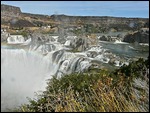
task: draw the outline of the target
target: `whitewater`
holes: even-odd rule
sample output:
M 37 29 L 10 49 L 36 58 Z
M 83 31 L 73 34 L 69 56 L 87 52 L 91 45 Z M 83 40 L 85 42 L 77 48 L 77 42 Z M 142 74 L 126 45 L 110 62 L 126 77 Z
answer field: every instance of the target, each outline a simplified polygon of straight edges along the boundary
M 17 40 L 16 42 L 8 40 L 8 42 L 14 45 L 19 43 L 20 44 L 24 45 L 28 45 L 26 49 L 22 49 L 17 47 L 16 48 L 12 48 L 7 45 L 2 45 L 1 48 L 1 71 L 2 69 L 1 76 L 1 111 L 7 111 L 16 107 L 20 106 L 21 104 L 28 103 L 28 101 L 27 97 L 32 99 L 36 97 L 36 95 L 42 93 L 45 89 L 47 85 L 47 80 L 51 78 L 54 76 L 60 77 L 64 74 L 69 74 L 73 72 L 75 72 L 82 71 L 90 66 L 90 62 L 87 62 L 90 60 L 83 60 L 83 57 L 78 57 L 80 56 L 69 52 L 64 51 L 65 47 L 59 43 L 47 44 L 37 44 L 33 43 L 29 45 L 29 41 L 22 42 L 20 39 L 21 43 Z
M 22 37 L 12 37 L 7 39 L 7 43 L 1 45 L 1 101 L 1 111 L 8 111 L 8 109 L 13 109 L 22 105 L 23 104 L 28 103 L 28 98 L 35 99 L 37 94 L 41 94 L 46 88 L 47 84 L 47 80 L 55 76 L 58 78 L 66 74 L 70 74 L 76 72 L 82 72 L 88 69 L 92 64 L 92 62 L 96 62 L 99 65 L 107 64 L 113 61 L 113 66 L 119 67 L 125 64 L 128 65 L 127 60 L 121 61 L 120 57 L 114 54 L 109 51 L 113 46 L 122 46 L 116 44 L 118 43 L 128 47 L 124 50 L 130 50 L 129 45 L 121 42 L 116 41 L 114 45 L 107 49 L 105 49 L 100 45 L 95 46 L 91 46 L 84 51 L 79 52 L 75 52 L 75 53 L 70 51 L 70 44 L 73 44 L 75 39 L 70 39 L 65 41 L 64 44 L 58 42 L 58 36 L 53 36 L 53 40 L 47 41 L 42 41 L 34 40 L 35 38 L 31 37 L 26 40 Z M 122 47 L 116 47 L 122 50 Z M 107 47 L 109 45 L 106 43 Z

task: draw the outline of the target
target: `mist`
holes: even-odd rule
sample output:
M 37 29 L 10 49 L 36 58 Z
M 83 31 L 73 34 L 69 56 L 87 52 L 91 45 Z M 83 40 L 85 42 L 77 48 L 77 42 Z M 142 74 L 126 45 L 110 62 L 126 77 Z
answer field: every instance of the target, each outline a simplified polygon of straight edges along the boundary
M 24 51 L 26 50 L 20 49 L 1 49 L 1 94 L 1 111 L 8 111 L 8 109 L 6 108 L 13 109 L 21 105 L 22 104 L 28 103 L 28 101 L 27 97 L 32 98 L 32 99 L 36 97 L 35 95 L 41 93 L 44 89 L 45 91 L 47 77 L 48 78 L 51 78 L 51 74 L 53 74 L 55 69 L 54 68 L 53 64 L 51 64 L 49 60 L 40 56 L 40 54 L 29 52 Z M 52 69 L 54 70 L 49 70 Z

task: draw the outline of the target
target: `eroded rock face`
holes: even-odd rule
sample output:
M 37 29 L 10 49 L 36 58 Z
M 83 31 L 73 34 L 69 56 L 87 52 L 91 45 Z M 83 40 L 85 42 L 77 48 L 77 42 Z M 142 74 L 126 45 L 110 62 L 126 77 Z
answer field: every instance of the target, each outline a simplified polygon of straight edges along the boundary
M 87 39 L 82 37 L 83 38 L 79 37 L 78 38 L 72 39 L 70 39 L 70 45 L 69 46 L 75 50 L 79 51 L 83 51 L 87 48 L 89 47 L 89 42 L 88 44 Z
M 142 30 L 135 32 L 134 33 L 125 35 L 124 39 L 122 40 L 125 42 L 132 43 L 136 42 L 141 43 L 149 43 L 149 29 L 145 30 L 140 29 Z
M 21 13 L 21 11 L 19 7 L 18 7 L 7 5 L 2 4 L 1 7 L 1 15 L 7 15 L 11 16 L 9 15 L 14 16 L 19 16 Z

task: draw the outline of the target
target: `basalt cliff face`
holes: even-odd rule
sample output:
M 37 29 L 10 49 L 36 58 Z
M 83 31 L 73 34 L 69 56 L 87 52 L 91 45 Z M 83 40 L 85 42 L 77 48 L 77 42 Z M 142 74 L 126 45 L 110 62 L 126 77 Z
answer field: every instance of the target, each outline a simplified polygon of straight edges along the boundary
M 132 43 L 136 42 L 141 43 L 149 43 L 149 29 L 142 29 L 138 31 L 133 33 L 130 33 L 126 35 L 125 36 L 123 41 L 125 42 Z
M 19 7 L 12 6 L 8 5 L 1 4 L 1 17 L 9 16 L 10 17 L 18 17 L 21 13 L 21 11 Z
M 10 18 L 10 19 L 14 17 L 18 18 L 24 18 L 22 19 L 27 20 L 27 18 L 36 25 L 37 24 L 33 22 L 36 21 L 38 21 L 42 23 L 40 24 L 44 24 L 44 20 L 50 21 L 48 22 L 50 23 L 57 22 L 61 24 L 67 24 L 78 25 L 91 24 L 95 26 L 101 25 L 102 26 L 111 27 L 115 28 L 116 27 L 122 27 L 130 29 L 132 28 L 145 27 L 149 26 L 148 23 L 149 19 L 145 18 L 130 18 L 118 17 L 98 16 L 76 16 L 58 15 L 50 15 L 52 16 L 44 15 L 34 14 L 24 13 L 20 11 L 22 10 L 18 7 L 6 5 L 2 4 L 1 7 L 1 17 L 3 20 L 6 16 Z M 46 21 L 45 24 L 47 23 Z

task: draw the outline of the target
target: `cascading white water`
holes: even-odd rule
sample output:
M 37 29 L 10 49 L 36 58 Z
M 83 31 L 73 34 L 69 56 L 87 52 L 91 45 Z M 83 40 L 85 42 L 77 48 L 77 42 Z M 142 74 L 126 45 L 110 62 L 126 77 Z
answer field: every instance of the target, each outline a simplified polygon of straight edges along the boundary
M 2 71 L 1 76 L 2 81 L 1 82 L 1 89 L 2 87 L 1 94 L 2 94 L 1 99 L 1 107 L 2 107 L 1 111 L 6 111 L 6 108 L 10 108 L 9 109 L 20 106 L 20 105 L 28 102 L 27 98 L 25 97 L 34 98 L 35 96 L 35 92 L 41 91 L 45 90 L 46 84 L 46 80 L 51 78 L 53 74 L 54 75 L 57 75 L 58 78 L 64 74 L 69 74 L 73 72 L 76 72 L 81 71 L 90 66 L 90 62 L 86 60 L 83 60 L 83 57 L 79 57 L 79 56 L 73 53 L 67 52 L 64 50 L 57 50 L 56 47 L 54 52 L 51 48 L 52 51 L 48 52 L 48 54 L 44 56 L 39 50 L 46 49 L 48 49 L 46 47 L 50 48 L 53 46 L 38 46 L 37 49 L 29 50 L 31 51 L 26 51 L 23 49 L 13 49 L 1 48 L 1 67 Z
M 91 61 L 94 60 L 100 61 L 104 63 L 108 63 L 110 59 L 104 54 L 106 50 L 101 47 L 103 46 L 98 46 L 92 47 L 83 52 L 74 53 L 70 52 L 67 52 L 68 48 L 67 48 L 56 40 L 53 42 L 39 42 L 30 38 L 22 44 L 28 48 L 28 50 L 20 49 L 8 49 L 6 45 L 6 47 L 1 47 L 1 67 L 2 71 L 1 76 L 2 81 L 1 82 L 1 95 L 2 93 L 1 100 L 1 107 L 2 107 L 1 111 L 6 111 L 6 108 L 10 108 L 9 109 L 20 106 L 20 105 L 28 102 L 29 101 L 25 98 L 27 97 L 32 98 L 36 97 L 34 92 L 36 92 L 45 90 L 46 84 L 46 80 L 51 78 L 53 74 L 58 76 L 56 77 L 60 77 L 65 74 L 69 74 L 73 72 L 81 72 L 85 69 L 88 69 L 89 66 L 91 66 Z M 93 52 L 97 56 L 93 57 L 91 57 L 87 56 L 88 52 Z M 67 41 L 66 40 L 67 46 L 69 45 Z M 57 36 L 56 39 L 58 38 Z
M 25 41 L 23 36 L 21 35 L 13 35 L 15 36 L 10 36 L 7 38 L 7 42 L 10 44 L 15 44 L 24 43 Z
M 130 44 L 128 43 L 120 41 L 122 40 L 117 40 L 117 38 L 114 43 L 117 44 Z
M 1 111 L 5 111 L 7 107 L 8 108 L 10 109 L 21 105 L 22 104 L 27 103 L 28 101 L 26 97 L 33 98 L 35 95 L 34 91 L 35 92 L 41 91 L 45 90 L 46 82 L 45 80 L 52 77 L 50 76 L 54 74 L 55 74 L 57 69 L 56 70 L 54 64 L 51 63 L 50 60 L 40 55 L 30 52 L 26 52 L 25 50 L 21 49 L 1 49 L 1 71 L 2 69 L 1 76 Z
M 70 46 L 71 40 L 67 40 L 64 45 L 66 46 Z
M 86 69 L 91 65 L 90 60 L 85 59 L 86 56 L 82 56 L 82 58 L 80 55 L 73 53 L 67 52 L 64 50 L 60 50 L 53 52 L 49 52 L 49 54 L 46 54 L 48 55 L 44 57 L 49 57 L 49 59 L 51 59 L 53 63 L 57 65 L 57 70 L 58 68 L 56 75 L 58 76 L 56 77 L 60 77 L 64 74 L 71 74 L 73 72 L 80 72 L 84 70 L 85 69 Z

